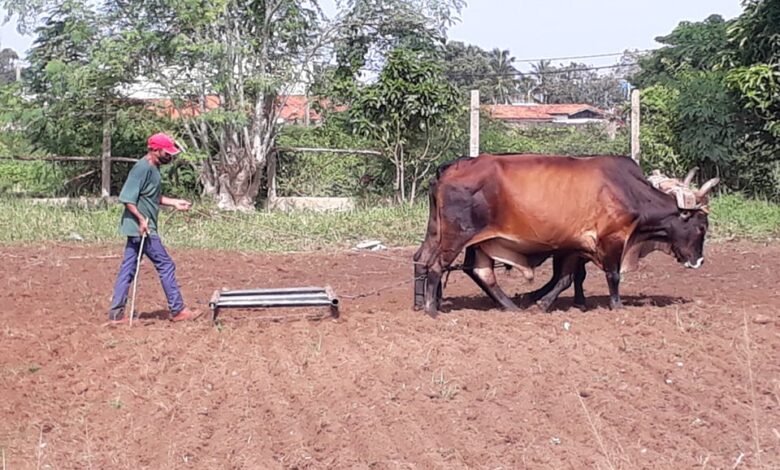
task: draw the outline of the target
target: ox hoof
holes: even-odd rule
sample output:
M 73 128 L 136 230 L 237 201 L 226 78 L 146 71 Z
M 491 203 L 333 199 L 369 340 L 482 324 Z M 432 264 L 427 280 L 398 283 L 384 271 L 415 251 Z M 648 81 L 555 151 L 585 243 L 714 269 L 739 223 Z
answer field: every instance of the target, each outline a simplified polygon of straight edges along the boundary
M 624 308 L 622 301 L 619 301 L 615 302 L 611 301 L 610 304 L 610 309 L 613 310 L 619 310 Z
M 538 301 L 536 304 L 541 310 L 544 313 L 550 313 L 550 312 L 552 308 L 553 302 Z
M 586 312 L 587 310 L 587 306 L 585 302 L 579 302 L 575 301 L 573 304 L 573 306 L 583 312 Z

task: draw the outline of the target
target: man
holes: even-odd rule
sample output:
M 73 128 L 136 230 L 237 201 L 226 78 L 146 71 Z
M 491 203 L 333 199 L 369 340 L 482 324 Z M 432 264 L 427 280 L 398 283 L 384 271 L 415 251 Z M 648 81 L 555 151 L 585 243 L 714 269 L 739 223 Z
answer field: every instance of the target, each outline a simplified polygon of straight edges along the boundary
M 142 237 L 146 235 L 142 252 L 151 260 L 158 272 L 170 311 L 170 318 L 174 321 L 191 320 L 200 316 L 201 312 L 185 308 L 178 284 L 175 277 L 175 264 L 165 249 L 157 232 L 157 224 L 160 205 L 171 206 L 178 210 L 187 211 L 192 205 L 186 200 L 169 198 L 162 195 L 161 175 L 159 169 L 160 165 L 168 164 L 180 151 L 173 139 L 166 134 L 158 133 L 149 137 L 147 143 L 148 153 L 132 167 L 118 199 L 125 205 L 120 224 L 120 233 L 127 237 L 123 260 L 116 281 L 109 313 L 109 324 L 126 324 L 130 319 L 123 314 L 129 291 L 134 278 Z

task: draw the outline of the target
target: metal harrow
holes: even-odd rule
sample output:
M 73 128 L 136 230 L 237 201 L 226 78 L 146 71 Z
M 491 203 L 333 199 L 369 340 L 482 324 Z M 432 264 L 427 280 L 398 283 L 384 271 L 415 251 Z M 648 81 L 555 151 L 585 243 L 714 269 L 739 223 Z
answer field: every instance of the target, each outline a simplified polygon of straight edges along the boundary
M 339 315 L 339 300 L 329 285 L 323 288 L 317 287 L 287 288 L 272 288 L 237 290 L 218 290 L 214 292 L 209 303 L 212 313 L 212 322 L 216 323 L 219 310 L 225 308 L 238 308 L 243 309 L 289 307 L 329 307 L 330 316 L 336 319 Z M 321 319 L 327 315 L 322 314 L 311 319 Z M 270 319 L 280 319 L 285 317 L 274 317 Z

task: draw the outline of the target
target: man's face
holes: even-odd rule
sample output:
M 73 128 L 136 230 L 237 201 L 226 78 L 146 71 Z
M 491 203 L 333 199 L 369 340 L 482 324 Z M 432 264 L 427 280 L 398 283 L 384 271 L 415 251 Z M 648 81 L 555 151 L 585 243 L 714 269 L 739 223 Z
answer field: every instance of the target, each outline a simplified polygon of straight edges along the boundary
M 173 159 L 175 157 L 162 150 L 157 150 L 157 155 L 158 161 L 162 164 L 166 164 L 170 163 Z

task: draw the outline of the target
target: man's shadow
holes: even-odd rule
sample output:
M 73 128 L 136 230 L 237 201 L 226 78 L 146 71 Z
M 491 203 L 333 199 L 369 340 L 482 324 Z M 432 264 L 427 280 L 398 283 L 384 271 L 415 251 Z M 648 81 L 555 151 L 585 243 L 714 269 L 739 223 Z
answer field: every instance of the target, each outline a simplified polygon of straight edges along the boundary
M 157 310 L 149 312 L 140 312 L 137 318 L 140 320 L 170 320 L 170 311 L 163 309 L 159 309 L 161 310 Z

